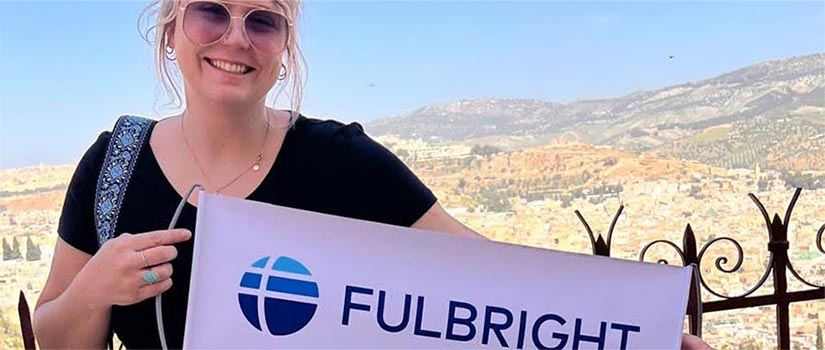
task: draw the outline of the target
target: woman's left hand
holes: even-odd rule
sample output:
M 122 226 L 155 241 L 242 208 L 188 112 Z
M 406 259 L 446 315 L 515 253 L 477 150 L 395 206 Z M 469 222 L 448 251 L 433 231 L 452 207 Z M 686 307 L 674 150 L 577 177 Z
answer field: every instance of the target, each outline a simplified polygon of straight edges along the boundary
M 693 335 L 687 334 L 683 334 L 681 345 L 681 350 L 713 350 L 713 348 L 711 347 L 700 338 Z

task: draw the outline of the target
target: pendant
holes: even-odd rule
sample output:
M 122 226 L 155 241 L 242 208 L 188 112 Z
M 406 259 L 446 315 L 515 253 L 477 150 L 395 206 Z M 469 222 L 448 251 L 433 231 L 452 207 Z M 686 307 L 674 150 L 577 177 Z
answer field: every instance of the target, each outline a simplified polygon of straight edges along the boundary
M 260 170 L 260 163 L 262 159 L 262 154 L 260 154 L 257 156 L 256 163 L 253 164 L 252 169 L 252 170 L 256 172 Z

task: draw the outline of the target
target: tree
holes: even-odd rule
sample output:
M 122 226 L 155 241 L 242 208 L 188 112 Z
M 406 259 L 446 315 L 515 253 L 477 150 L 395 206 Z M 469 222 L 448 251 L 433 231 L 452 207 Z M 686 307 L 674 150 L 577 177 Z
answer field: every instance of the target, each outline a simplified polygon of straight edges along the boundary
M 27 261 L 37 261 L 41 259 L 41 251 L 39 247 L 40 246 L 35 245 L 31 239 L 31 237 L 27 237 L 27 241 L 26 258 Z
M 20 249 L 18 241 L 13 237 L 13 244 L 9 245 L 5 238 L 2 239 L 3 255 L 2 261 L 14 260 L 20 258 L 22 258 L 22 254 L 20 253 Z
M 692 185 L 689 194 L 690 196 L 696 198 L 701 198 L 701 187 L 696 185 Z
M 490 156 L 501 152 L 501 149 L 497 147 L 490 145 L 476 145 L 471 148 L 471 154 L 483 156 Z
M 770 181 L 766 179 L 762 178 L 757 182 L 757 184 L 759 192 L 765 192 L 768 190 L 769 190 L 770 185 Z
M 14 254 L 13 259 L 19 259 L 23 257 L 21 251 L 19 242 L 15 236 L 13 239 L 13 245 L 12 249 Z
M 12 250 L 5 238 L 4 236 L 2 239 L 3 257 L 3 261 L 11 260 Z
M 485 207 L 487 211 L 498 212 L 505 212 L 511 210 L 510 204 L 507 198 L 500 193 L 496 189 L 489 187 L 484 187 L 480 192 L 479 203 Z
M 612 166 L 617 164 L 617 159 L 614 157 L 609 157 L 603 162 L 603 166 L 606 167 Z
M 473 158 L 471 157 L 466 157 L 461 160 L 461 167 L 464 169 L 466 169 L 470 167 L 473 161 Z

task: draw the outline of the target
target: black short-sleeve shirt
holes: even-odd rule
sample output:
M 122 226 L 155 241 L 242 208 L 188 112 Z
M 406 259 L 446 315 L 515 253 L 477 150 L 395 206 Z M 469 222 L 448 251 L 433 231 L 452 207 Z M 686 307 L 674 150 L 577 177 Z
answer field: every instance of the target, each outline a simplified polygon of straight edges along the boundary
M 300 209 L 401 226 L 410 226 L 436 202 L 436 197 L 396 156 L 366 135 L 358 123 L 344 124 L 329 120 L 321 120 L 300 116 L 287 133 L 274 164 L 259 186 L 246 199 Z M 165 177 L 147 140 L 141 149 L 128 187 L 114 232 L 116 236 L 125 231 L 134 234 L 167 228 L 181 197 Z M 98 248 L 93 209 L 96 183 L 112 132 L 103 132 L 83 156 L 75 171 L 68 188 L 58 228 L 59 236 L 70 245 L 91 255 L 95 254 Z M 172 288 L 163 294 L 163 317 L 169 348 L 182 348 L 193 248 L 192 239 L 176 245 L 180 254 L 172 263 L 174 271 Z M 152 297 L 139 303 L 126 306 L 112 306 L 111 326 L 127 348 L 160 348 Z M 196 208 L 187 203 L 180 216 L 177 227 L 195 231 Z

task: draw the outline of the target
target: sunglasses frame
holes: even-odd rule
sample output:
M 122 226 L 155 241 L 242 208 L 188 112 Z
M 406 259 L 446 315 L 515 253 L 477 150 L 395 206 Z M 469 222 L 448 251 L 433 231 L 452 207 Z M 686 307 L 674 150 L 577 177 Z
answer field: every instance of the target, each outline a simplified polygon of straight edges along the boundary
M 227 38 L 232 29 L 232 22 L 240 18 L 242 35 L 250 46 L 259 51 L 266 52 L 255 46 L 249 37 L 246 27 L 246 21 L 248 16 L 255 11 L 266 11 L 277 15 L 281 17 L 286 21 L 287 27 L 287 37 L 281 52 L 288 49 L 291 39 L 294 27 L 292 21 L 284 14 L 266 7 L 249 5 L 237 3 L 233 3 L 248 9 L 243 16 L 233 16 L 228 6 L 223 2 L 212 0 L 193 0 L 179 7 L 181 22 L 181 29 L 185 37 L 191 42 L 202 47 L 213 45 Z M 191 4 L 204 2 L 218 5 L 224 8 L 230 18 L 228 26 L 222 35 L 217 39 L 209 43 L 201 44 L 193 40 L 186 31 L 184 23 L 187 9 Z

